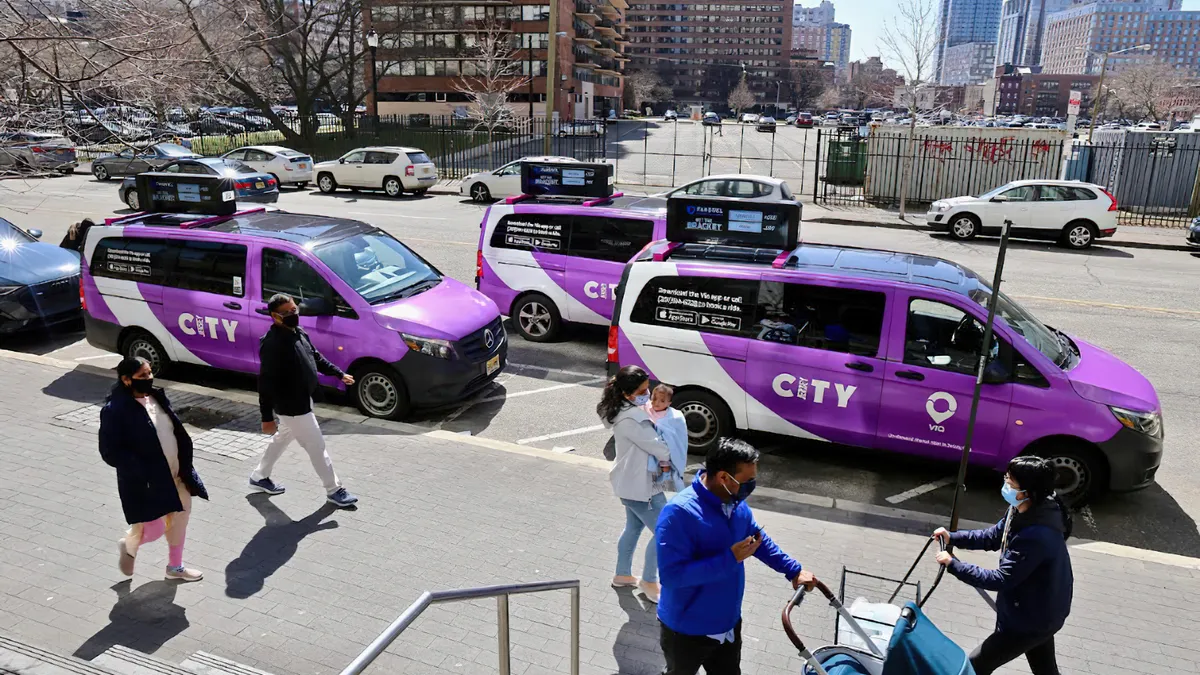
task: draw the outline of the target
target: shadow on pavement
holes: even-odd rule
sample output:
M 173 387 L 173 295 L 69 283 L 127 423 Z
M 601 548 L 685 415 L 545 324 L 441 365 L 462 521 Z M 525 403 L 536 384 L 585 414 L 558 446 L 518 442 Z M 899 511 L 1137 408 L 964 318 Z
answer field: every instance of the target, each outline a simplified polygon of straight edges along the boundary
M 43 356 L 79 341 L 84 337 L 82 320 L 74 320 L 52 328 L 39 328 L 0 338 L 0 349 Z
M 309 535 L 322 530 L 338 528 L 337 521 L 321 522 L 337 510 L 334 505 L 326 503 L 313 513 L 299 521 L 294 521 L 285 513 L 271 502 L 269 496 L 262 494 L 253 494 L 246 497 L 247 501 L 263 516 L 265 523 L 246 545 L 237 558 L 231 561 L 225 569 L 226 588 L 225 592 L 228 597 L 244 599 L 262 591 L 266 580 L 287 563 L 297 553 L 299 542 Z
M 614 589 L 621 609 L 627 614 L 628 618 L 619 631 L 613 643 L 613 654 L 618 666 L 618 672 L 624 675 L 659 675 L 662 671 L 664 661 L 661 655 L 659 640 L 660 629 L 656 616 L 656 606 L 640 598 L 632 588 Z
M 73 653 L 76 658 L 91 660 L 113 646 L 118 645 L 149 654 L 154 653 L 168 641 L 186 630 L 190 624 L 185 614 L 185 609 L 174 602 L 179 582 L 167 581 L 155 581 L 131 590 L 132 580 L 125 580 L 111 587 L 117 595 L 117 601 L 109 615 L 109 623 L 90 638 Z
M 74 370 L 67 371 L 43 388 L 42 393 L 55 398 L 83 403 L 100 404 L 104 401 L 116 379 L 114 371 L 112 379 L 89 373 Z
M 1131 259 L 1136 257 L 1133 253 L 1125 249 L 1104 246 L 1104 240 L 1098 240 L 1095 245 L 1087 249 L 1079 250 L 1071 249 L 1053 242 L 1047 241 L 1010 239 L 1009 248 L 1027 250 L 1052 251 L 1059 253 L 1074 255 L 1118 258 Z M 999 237 L 983 237 L 960 243 L 968 245 L 992 248 L 999 248 Z M 947 241 L 956 241 L 949 236 L 941 233 L 929 233 L 929 237 Z

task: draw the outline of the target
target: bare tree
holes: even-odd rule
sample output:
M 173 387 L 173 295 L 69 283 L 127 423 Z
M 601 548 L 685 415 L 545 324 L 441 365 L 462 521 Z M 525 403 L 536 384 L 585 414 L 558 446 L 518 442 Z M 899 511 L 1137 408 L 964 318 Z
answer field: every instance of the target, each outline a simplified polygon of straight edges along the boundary
M 1171 65 L 1159 62 L 1146 62 L 1126 67 L 1113 77 L 1111 86 L 1105 86 L 1105 108 L 1116 111 L 1118 117 L 1138 121 L 1147 120 L 1157 122 L 1163 120 L 1168 113 L 1175 114 L 1174 103 L 1189 86 L 1194 86 L 1177 70 Z
M 624 88 L 625 100 L 631 107 L 641 113 L 643 103 L 658 101 L 658 96 L 664 88 L 664 84 L 656 72 L 649 70 L 635 70 L 626 74 L 624 81 Z
M 933 0 L 899 0 L 896 6 L 897 14 L 885 25 L 879 46 L 884 58 L 901 67 L 905 81 L 902 98 L 909 110 L 910 118 L 906 156 L 902 161 L 900 200 L 900 218 L 904 220 L 906 213 L 906 200 L 915 158 L 915 132 L 921 89 L 929 86 L 934 75 L 934 57 L 941 44 L 942 36 L 939 26 L 938 3 Z
M 512 114 L 508 104 L 509 96 L 528 84 L 529 78 L 522 74 L 520 59 L 516 58 L 513 34 L 499 23 L 491 22 L 475 35 L 475 47 L 471 55 L 473 60 L 463 62 L 463 73 L 454 84 L 455 89 L 466 96 L 468 100 L 467 113 L 477 129 L 485 129 L 488 135 L 488 151 L 489 163 L 494 164 L 494 149 L 493 138 L 496 131 L 512 122 Z
M 730 93 L 726 102 L 737 116 L 744 109 L 751 107 L 757 103 L 756 98 L 749 88 L 744 74 L 738 84 Z
M 812 108 L 821 98 L 827 87 L 826 79 L 818 61 L 804 61 L 794 65 L 789 72 L 789 83 L 792 100 L 799 109 Z

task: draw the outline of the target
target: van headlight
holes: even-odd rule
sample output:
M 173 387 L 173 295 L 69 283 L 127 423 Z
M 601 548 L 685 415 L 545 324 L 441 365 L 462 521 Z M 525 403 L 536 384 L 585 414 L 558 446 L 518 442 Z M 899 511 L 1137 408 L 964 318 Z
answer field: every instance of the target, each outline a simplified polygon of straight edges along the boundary
M 931 210 L 935 212 L 942 212 L 946 211 L 951 207 L 947 202 L 934 202 L 931 206 Z
M 402 338 L 406 345 L 413 351 L 438 358 L 447 359 L 452 359 L 456 358 L 456 353 L 452 344 L 446 340 L 420 337 L 405 333 L 402 333 Z
M 1129 410 L 1114 406 L 1109 406 L 1111 411 L 1121 424 L 1127 428 L 1140 432 L 1153 437 L 1158 437 L 1162 435 L 1162 421 L 1160 412 L 1144 412 Z

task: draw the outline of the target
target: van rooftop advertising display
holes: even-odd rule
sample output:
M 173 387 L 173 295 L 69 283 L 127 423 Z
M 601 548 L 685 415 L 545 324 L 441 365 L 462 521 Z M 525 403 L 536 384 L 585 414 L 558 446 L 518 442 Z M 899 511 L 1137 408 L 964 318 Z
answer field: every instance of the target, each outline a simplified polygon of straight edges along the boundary
M 184 213 L 214 216 L 229 216 L 237 211 L 235 184 L 232 178 L 206 175 L 147 172 L 136 176 L 136 187 L 140 203 L 146 211 L 158 213 Z
M 605 163 L 563 163 L 521 162 L 521 189 L 523 194 L 532 197 L 557 197 L 579 199 L 603 199 L 613 195 L 614 185 L 613 166 Z
M 671 197 L 667 201 L 666 236 L 670 242 L 685 244 L 697 244 L 791 250 L 798 245 L 800 224 L 800 207 L 796 202 L 787 200 L 772 201 L 753 201 L 723 197 Z

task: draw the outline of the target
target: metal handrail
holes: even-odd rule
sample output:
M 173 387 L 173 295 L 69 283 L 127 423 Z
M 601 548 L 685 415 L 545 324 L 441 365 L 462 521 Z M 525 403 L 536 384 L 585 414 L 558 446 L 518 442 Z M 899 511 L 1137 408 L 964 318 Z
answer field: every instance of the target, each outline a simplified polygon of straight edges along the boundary
M 561 590 L 571 590 L 571 645 L 570 649 L 571 675 L 579 675 L 580 665 L 580 580 L 565 580 L 481 587 L 440 591 L 426 591 L 344 669 L 340 675 L 359 675 L 408 627 L 431 605 L 443 603 L 493 597 L 497 598 L 499 670 L 500 675 L 509 675 L 511 667 L 510 655 L 509 596 L 513 595 Z

